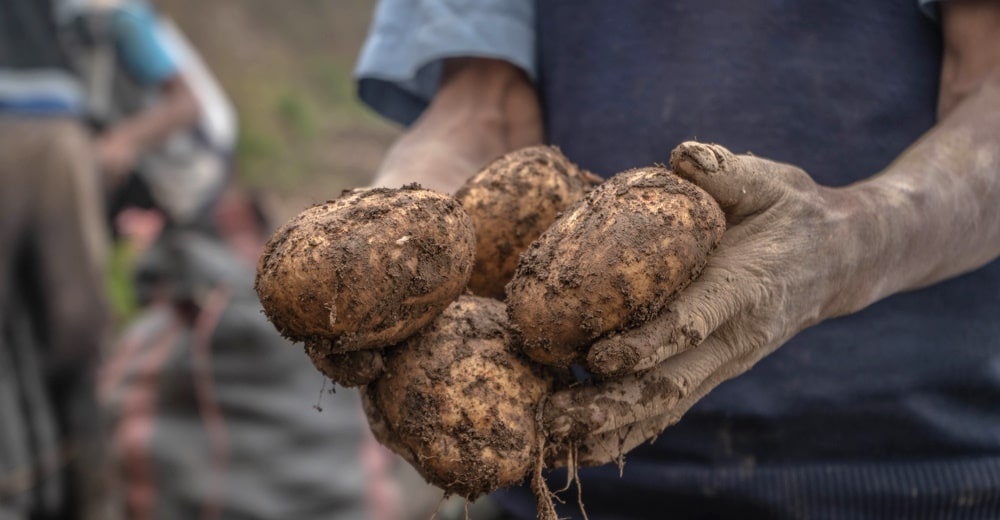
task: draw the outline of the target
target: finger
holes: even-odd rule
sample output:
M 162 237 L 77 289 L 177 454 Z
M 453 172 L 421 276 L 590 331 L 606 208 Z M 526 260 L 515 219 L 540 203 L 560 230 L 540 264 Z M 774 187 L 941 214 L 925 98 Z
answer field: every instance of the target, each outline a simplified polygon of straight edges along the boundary
M 579 442 L 561 444 L 546 455 L 546 466 L 556 468 L 568 466 L 575 464 L 582 467 L 598 466 L 611 462 L 624 462 L 624 455 L 645 441 L 655 438 L 666 428 L 666 416 L 658 416 L 641 422 L 631 424 L 618 430 L 601 434 L 590 436 Z
M 663 414 L 635 423 L 627 425 L 617 430 L 590 436 L 578 445 L 574 454 L 574 461 L 581 466 L 597 466 L 612 462 L 623 463 L 625 454 L 647 441 L 651 443 L 668 427 L 677 423 L 693 406 L 721 383 L 746 371 L 752 363 L 752 356 L 748 355 L 735 362 L 728 363 L 705 379 L 700 385 Z M 561 452 L 552 457 L 551 461 L 558 467 L 568 461 L 568 451 L 565 447 Z
M 808 179 L 808 175 L 796 167 L 749 155 L 736 155 L 720 145 L 689 141 L 681 144 L 672 151 L 670 159 L 671 169 L 677 174 L 703 188 L 720 204 L 730 223 L 736 223 L 751 215 L 756 214 L 774 205 L 787 190 L 789 185 L 796 185 Z
M 698 388 L 715 373 L 726 369 L 727 365 L 742 357 L 743 352 L 739 343 L 727 343 L 712 335 L 699 346 L 671 358 L 649 371 L 596 385 L 566 390 L 553 394 L 545 405 L 543 421 L 551 439 L 578 439 L 611 431 L 661 415 L 669 411 Z
M 601 377 L 614 378 L 628 374 L 647 370 L 660 364 L 667 359 L 698 345 L 718 328 L 742 311 L 754 299 L 744 273 L 733 266 L 739 265 L 741 253 L 738 248 L 720 247 L 700 277 L 681 293 L 659 316 L 637 328 L 616 333 L 595 343 L 588 352 L 588 367 L 592 373 Z

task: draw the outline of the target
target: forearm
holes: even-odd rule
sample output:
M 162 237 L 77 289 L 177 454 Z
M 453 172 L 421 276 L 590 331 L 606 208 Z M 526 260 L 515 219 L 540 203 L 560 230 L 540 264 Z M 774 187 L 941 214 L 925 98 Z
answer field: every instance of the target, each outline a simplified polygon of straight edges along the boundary
M 476 129 L 500 136 L 501 147 L 498 151 L 502 154 L 528 145 L 537 144 L 542 141 L 542 126 L 537 97 L 533 86 L 523 71 L 508 63 L 499 60 L 476 58 L 460 58 L 446 60 L 440 91 L 428 109 L 428 117 L 465 118 Z
M 145 110 L 123 120 L 111 127 L 108 133 L 109 137 L 127 140 L 140 152 L 148 150 L 160 144 L 176 131 L 194 125 L 198 120 L 200 108 L 186 81 L 180 75 L 167 80 L 164 86 L 164 94 L 160 102 Z
M 541 142 L 543 137 L 541 113 L 534 87 L 523 71 L 502 60 L 472 58 L 447 60 L 439 91 L 422 116 L 397 141 L 389 151 L 373 182 L 375 186 L 398 187 L 409 182 L 418 182 L 427 188 L 448 193 L 453 192 L 480 169 L 494 159 L 512 150 Z
M 866 252 L 859 266 L 859 275 L 867 280 L 870 293 L 862 295 L 861 307 L 897 292 L 923 287 L 975 269 L 1000 256 L 1000 108 L 1000 73 L 995 73 L 955 107 L 950 114 L 906 151 L 880 175 L 847 188 L 846 192 L 857 194 L 865 216 L 871 221 L 870 233 L 860 238 Z
M 841 191 L 845 218 L 864 231 L 849 238 L 844 248 L 855 273 L 854 288 L 836 296 L 830 316 L 853 311 L 895 293 L 927 286 L 980 267 L 1000 255 L 1000 147 L 1000 3 L 990 0 L 952 0 L 942 3 L 943 56 L 938 111 L 940 122 L 879 175 Z

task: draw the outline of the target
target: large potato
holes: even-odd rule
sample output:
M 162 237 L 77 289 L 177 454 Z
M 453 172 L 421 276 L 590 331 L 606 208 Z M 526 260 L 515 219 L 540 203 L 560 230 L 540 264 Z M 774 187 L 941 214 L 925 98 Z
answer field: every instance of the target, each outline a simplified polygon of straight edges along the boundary
M 385 370 L 382 376 L 365 389 L 363 402 L 373 432 L 378 440 L 410 462 L 426 480 L 449 492 L 472 498 L 492 490 L 520 482 L 537 462 L 536 406 L 550 390 L 551 382 L 540 370 L 511 350 L 505 306 L 496 300 L 463 295 L 428 327 L 403 343 L 385 353 Z
M 671 299 L 701 272 L 711 252 L 720 241 L 725 228 L 724 214 L 716 203 L 706 192 L 661 167 L 648 167 L 623 172 L 602 184 L 560 218 L 524 254 L 513 279 L 507 287 L 507 302 L 511 321 L 526 355 L 540 363 L 559 366 L 585 362 L 585 346 L 608 332 L 637 325 L 658 314 Z
M 471 220 L 460 204 L 451 197 L 412 185 L 397 190 L 377 189 L 348 192 L 339 199 L 309 208 L 285 224 L 269 240 L 259 261 L 255 287 L 269 319 L 284 336 L 294 341 L 313 341 L 315 345 L 326 344 L 332 353 L 384 347 L 401 341 L 429 323 L 465 290 L 471 271 L 474 252 L 474 233 Z
M 504 298 L 504 287 L 511 279 L 516 269 L 520 254 L 555 221 L 557 215 L 583 197 L 590 188 L 602 180 L 598 177 L 580 169 L 566 158 L 557 148 L 548 146 L 533 146 L 509 153 L 496 160 L 471 179 L 455 194 L 470 215 L 475 228 L 477 241 L 475 259 L 469 287 L 474 294 L 500 299 Z

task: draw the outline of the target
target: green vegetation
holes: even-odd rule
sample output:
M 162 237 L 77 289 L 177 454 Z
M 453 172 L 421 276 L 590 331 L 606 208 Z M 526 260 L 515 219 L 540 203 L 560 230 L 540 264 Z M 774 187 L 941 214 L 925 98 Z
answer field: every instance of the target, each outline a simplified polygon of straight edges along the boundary
M 105 282 L 107 295 L 115 323 L 128 323 L 138 310 L 138 303 L 133 280 L 133 271 L 136 259 L 134 252 L 128 243 L 120 239 L 112 245 L 106 270 L 106 277 Z
M 280 95 L 275 108 L 278 116 L 286 128 L 286 133 L 298 139 L 311 139 L 316 137 L 318 132 L 318 125 L 316 113 L 309 98 L 299 91 L 295 90 L 288 90 Z

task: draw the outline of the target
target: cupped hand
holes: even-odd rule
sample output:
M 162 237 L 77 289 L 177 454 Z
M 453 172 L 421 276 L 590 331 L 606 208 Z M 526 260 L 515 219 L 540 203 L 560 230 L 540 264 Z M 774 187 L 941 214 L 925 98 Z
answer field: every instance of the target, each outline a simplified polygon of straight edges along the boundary
M 544 425 L 556 445 L 577 446 L 579 465 L 598 465 L 620 459 L 623 453 L 656 436 L 666 427 L 677 422 L 688 409 L 719 384 L 745 372 L 801 330 L 824 319 L 857 310 L 866 281 L 854 276 L 864 246 L 865 222 L 851 209 L 852 201 L 846 190 L 819 186 L 800 168 L 748 155 L 735 155 L 719 145 L 685 142 L 672 151 L 670 162 L 674 172 L 702 187 L 719 202 L 727 217 L 727 231 L 701 276 L 677 297 L 659 317 L 636 329 L 615 334 L 592 345 L 587 363 L 598 382 L 559 392 L 550 397 L 544 411 Z M 554 456 L 556 465 L 564 453 Z

